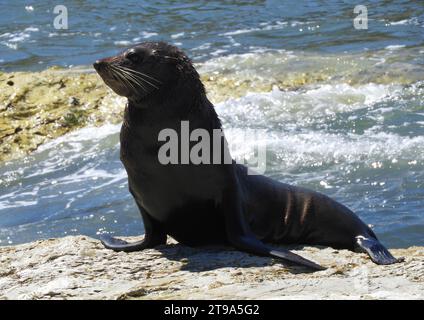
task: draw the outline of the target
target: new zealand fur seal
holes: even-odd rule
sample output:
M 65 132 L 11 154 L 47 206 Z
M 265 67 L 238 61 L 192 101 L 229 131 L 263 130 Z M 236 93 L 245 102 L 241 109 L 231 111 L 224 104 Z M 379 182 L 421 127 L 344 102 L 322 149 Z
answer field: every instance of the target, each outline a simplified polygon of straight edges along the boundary
M 208 161 L 203 163 L 162 164 L 158 156 L 160 149 L 166 142 L 159 139 L 160 132 L 167 127 L 178 132 L 182 121 L 188 121 L 191 131 L 198 129 L 206 130 L 212 136 L 213 130 L 221 130 L 221 124 L 213 105 L 208 99 L 203 85 L 190 59 L 179 48 L 163 42 L 145 42 L 129 48 L 116 56 L 95 61 L 94 67 L 106 84 L 116 93 L 128 99 L 120 135 L 120 156 L 128 175 L 129 189 L 135 200 L 142 216 L 145 228 L 145 236 L 142 241 L 131 243 L 106 235 L 102 236 L 101 240 L 105 247 L 117 251 L 137 251 L 166 243 L 167 235 L 188 246 L 215 245 L 229 245 L 243 251 L 258 255 L 273 257 L 319 270 L 323 267 L 287 250 L 274 248 L 272 244 L 299 244 L 320 245 L 366 252 L 376 264 L 391 264 L 399 261 L 379 241 L 373 231 L 345 206 L 320 193 L 282 183 L 262 175 L 249 175 L 246 167 L 233 161 L 225 161 L 224 156 L 229 150 L 224 138 L 217 156 L 210 149 L 209 159 L 217 158 L 224 161 Z

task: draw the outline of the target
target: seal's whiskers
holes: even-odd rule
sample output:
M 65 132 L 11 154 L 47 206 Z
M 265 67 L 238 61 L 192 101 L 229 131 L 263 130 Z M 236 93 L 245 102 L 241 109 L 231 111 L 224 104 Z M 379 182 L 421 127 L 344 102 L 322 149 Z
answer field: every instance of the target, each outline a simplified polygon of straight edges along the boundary
M 110 65 L 110 69 L 108 70 L 112 71 L 112 73 L 121 79 L 126 87 L 129 89 L 131 89 L 136 90 L 136 88 L 134 86 L 126 76 L 120 72 L 121 71 L 112 65 Z
M 162 83 L 160 81 L 143 73 L 137 71 L 121 66 L 119 67 L 123 69 L 121 70 L 124 70 L 130 73 L 134 76 L 141 79 L 148 84 L 157 89 L 159 89 L 157 86 L 148 80 L 142 77 L 147 77 L 152 79 L 152 80 L 157 82 L 158 84 Z
M 146 87 L 142 84 L 144 83 L 144 79 L 141 79 L 137 78 L 133 75 L 124 70 L 123 70 L 118 66 L 113 66 L 114 70 L 120 74 L 123 77 L 130 83 L 133 83 L 141 88 L 146 92 L 148 92 L 147 91 Z M 135 89 L 133 85 L 134 91 Z
M 158 89 L 159 88 L 145 79 L 135 74 L 123 69 L 122 68 L 121 66 L 117 66 L 121 73 L 125 74 L 128 78 L 132 79 L 138 85 L 144 88 L 145 90 L 145 86 L 143 84 L 149 85 L 155 88 L 156 89 Z
M 129 73 L 124 70 L 120 69 L 120 72 L 128 79 L 134 83 L 138 86 L 140 87 L 145 91 L 147 91 L 145 86 L 144 85 L 144 80 L 142 79 L 137 78 L 133 75 Z
M 139 74 L 148 78 L 158 83 L 159 84 L 163 83 L 162 82 L 153 77 L 149 75 L 132 69 L 122 66 L 121 66 L 122 68 L 135 73 Z

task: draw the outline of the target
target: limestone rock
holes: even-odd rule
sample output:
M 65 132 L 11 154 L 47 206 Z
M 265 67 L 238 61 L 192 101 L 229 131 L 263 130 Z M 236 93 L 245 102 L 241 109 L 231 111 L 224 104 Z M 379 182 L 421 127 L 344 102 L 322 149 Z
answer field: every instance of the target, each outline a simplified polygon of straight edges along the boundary
M 326 266 L 327 270 L 312 273 L 302 267 L 285 265 L 272 259 L 254 256 L 227 248 L 211 247 L 193 249 L 178 244 L 169 238 L 168 245 L 140 252 L 128 253 L 117 253 L 103 248 L 100 241 L 83 236 L 74 236 L 57 239 L 43 240 L 31 243 L 0 248 L 0 298 L 5 299 L 221 299 L 424 299 L 424 247 L 391 250 L 395 256 L 405 256 L 405 263 L 386 266 L 375 265 L 365 255 L 344 250 L 316 247 L 289 247 L 295 252 Z M 129 238 L 132 242 L 137 238 Z

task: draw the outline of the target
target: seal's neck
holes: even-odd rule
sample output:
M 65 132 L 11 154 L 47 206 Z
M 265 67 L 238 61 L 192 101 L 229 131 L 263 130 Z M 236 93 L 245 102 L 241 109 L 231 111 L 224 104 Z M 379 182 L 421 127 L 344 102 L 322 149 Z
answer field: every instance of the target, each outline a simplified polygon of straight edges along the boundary
M 182 81 L 178 81 L 179 85 L 175 85 L 168 89 L 163 94 L 159 91 L 153 94 L 143 101 L 128 100 L 125 116 L 125 121 L 130 127 L 152 126 L 172 127 L 179 126 L 181 121 L 188 121 L 193 122 L 193 127 L 199 128 L 212 129 L 222 128 L 212 103 L 207 98 L 203 84 L 198 78 L 189 77 L 189 79 Z

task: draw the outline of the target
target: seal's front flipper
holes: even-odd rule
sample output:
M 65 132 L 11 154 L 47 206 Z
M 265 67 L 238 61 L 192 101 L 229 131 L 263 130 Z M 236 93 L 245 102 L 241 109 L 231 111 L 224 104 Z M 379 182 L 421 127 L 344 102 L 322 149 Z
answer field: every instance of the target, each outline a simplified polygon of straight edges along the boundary
M 132 243 L 129 243 L 126 241 L 112 237 L 109 235 L 105 234 L 100 236 L 100 239 L 102 243 L 107 249 L 111 249 L 115 251 L 121 251 L 128 252 L 139 251 L 147 248 L 144 240 Z
M 368 254 L 373 262 L 380 265 L 387 265 L 397 263 L 404 261 L 404 258 L 396 258 L 392 256 L 392 255 L 377 239 L 369 237 L 369 238 L 362 236 L 356 236 L 356 245 Z
M 145 236 L 143 240 L 131 243 L 129 243 L 126 241 L 112 237 L 106 234 L 100 236 L 100 239 L 103 245 L 107 248 L 115 251 L 119 251 L 130 252 L 139 251 L 157 246 L 157 245 L 166 244 L 167 236 L 160 224 L 149 215 L 142 206 L 138 205 L 141 214 L 143 219 L 145 230 Z

